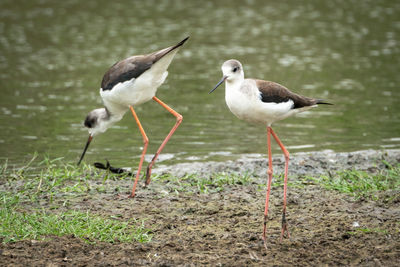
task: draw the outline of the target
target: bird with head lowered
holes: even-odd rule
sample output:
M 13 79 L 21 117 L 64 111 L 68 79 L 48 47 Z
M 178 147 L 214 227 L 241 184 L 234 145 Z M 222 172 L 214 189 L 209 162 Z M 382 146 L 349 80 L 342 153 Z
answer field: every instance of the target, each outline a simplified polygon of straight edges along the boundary
M 101 85 L 100 94 L 105 107 L 92 110 L 86 117 L 84 124 L 88 129 L 89 133 L 89 137 L 77 165 L 80 164 L 93 138 L 97 135 L 104 132 L 115 123 L 121 120 L 125 113 L 130 110 L 138 126 L 143 138 L 144 145 L 133 187 L 130 196 L 134 198 L 136 187 L 140 174 L 144 158 L 146 153 L 149 140 L 142 126 L 134 109 L 135 107 L 152 99 L 159 104 L 176 117 L 176 122 L 160 146 L 147 168 L 145 186 L 150 183 L 151 170 L 157 158 L 172 135 L 181 123 L 183 117 L 169 106 L 155 96 L 157 89 L 165 80 L 168 74 L 168 67 L 181 46 L 186 42 L 189 36 L 177 44 L 146 55 L 138 55 L 129 57 L 116 63 L 104 74 Z

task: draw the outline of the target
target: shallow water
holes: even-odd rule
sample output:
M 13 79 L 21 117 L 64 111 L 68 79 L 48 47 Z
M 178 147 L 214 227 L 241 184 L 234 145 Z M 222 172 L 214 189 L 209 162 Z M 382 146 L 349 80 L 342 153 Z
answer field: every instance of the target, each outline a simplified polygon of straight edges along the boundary
M 400 3 L 389 1 L 282 1 L 275 2 L 255 1 L 147 1 L 99 1 L 93 2 L 71 1 L 60 2 L 35 0 L 31 1 L 1 1 L 0 6 L 0 76 L 2 96 L 0 100 L 0 158 L 17 164 L 27 161 L 36 152 L 76 162 L 88 137 L 82 123 L 89 110 L 102 106 L 99 91 L 102 74 L 116 61 L 133 54 L 147 53 L 176 43 L 187 36 L 192 36 L 171 64 L 167 81 L 159 90 L 157 96 L 183 115 L 185 120 L 166 147 L 159 160 L 166 164 L 187 161 L 220 160 L 233 158 L 242 153 L 266 153 L 266 132 L 263 126 L 247 124 L 235 118 L 225 106 L 223 87 L 208 96 L 208 92 L 221 77 L 220 65 L 227 59 L 236 58 L 243 63 L 246 76 L 276 81 L 301 94 L 326 99 L 336 105 L 322 106 L 275 124 L 274 129 L 290 152 L 327 150 L 350 151 L 371 148 L 376 149 L 400 147 L 399 65 Z M 94 139 L 85 159 L 86 163 L 108 159 L 117 165 L 136 166 L 143 142 L 132 116 L 127 114 L 122 121 L 102 135 Z M 150 139 L 148 161 L 175 122 L 175 118 L 153 101 L 135 108 Z M 273 153 L 281 153 L 275 145 Z

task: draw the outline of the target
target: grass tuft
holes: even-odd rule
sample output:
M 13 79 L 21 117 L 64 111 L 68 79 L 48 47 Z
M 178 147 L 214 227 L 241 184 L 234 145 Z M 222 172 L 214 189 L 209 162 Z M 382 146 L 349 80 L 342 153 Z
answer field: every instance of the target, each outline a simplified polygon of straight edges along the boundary
M 144 228 L 144 224 L 133 220 L 122 222 L 111 217 L 104 217 L 81 211 L 65 211 L 65 207 L 69 205 L 70 200 L 82 195 L 95 194 L 99 191 L 105 191 L 103 184 L 97 185 L 89 182 L 96 177 L 102 177 L 93 167 L 84 164 L 78 168 L 75 164 L 64 163 L 62 158 L 51 159 L 46 157 L 32 168 L 33 163 L 37 158 L 37 153 L 25 166 L 11 169 L 7 161 L 0 166 L 0 177 L 2 189 L 0 193 L 0 242 L 10 242 L 27 239 L 43 239 L 47 236 L 55 236 L 72 235 L 90 242 L 102 241 L 107 242 L 149 242 L 152 236 L 149 230 Z M 60 205 L 55 202 L 65 201 Z M 46 201 L 49 205 L 43 205 Z
M 335 175 L 325 175 L 318 178 L 313 178 L 313 180 L 323 185 L 326 189 L 334 190 L 354 196 L 357 199 L 362 197 L 366 198 L 379 199 L 374 193 L 387 190 L 396 189 L 400 188 L 400 164 L 393 166 L 386 162 L 385 161 L 386 169 L 382 169 L 374 173 L 369 173 L 365 171 L 353 170 L 345 170 L 337 172 Z
M 354 231 L 347 232 L 349 233 L 347 234 L 354 235 L 361 235 L 374 233 L 375 234 L 387 235 L 389 233 L 388 230 L 379 228 L 358 228 Z
M 90 214 L 89 212 L 69 211 L 58 214 L 53 214 L 43 211 L 39 211 L 31 213 L 19 212 L 10 208 L 5 208 L 0 211 L 0 238 L 4 243 L 27 239 L 42 240 L 48 236 L 59 236 L 72 235 L 82 239 L 90 243 L 94 243 L 98 241 L 108 242 L 112 243 L 117 242 L 130 242 L 134 241 L 143 242 L 149 242 L 152 236 L 149 230 L 144 228 L 143 222 L 140 226 L 134 221 L 123 222 Z

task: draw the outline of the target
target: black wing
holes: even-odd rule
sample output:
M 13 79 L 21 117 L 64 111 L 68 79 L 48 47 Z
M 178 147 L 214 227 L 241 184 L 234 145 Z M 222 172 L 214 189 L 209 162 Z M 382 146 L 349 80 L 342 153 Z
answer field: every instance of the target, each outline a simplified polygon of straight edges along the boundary
M 291 99 L 294 103 L 293 108 L 299 108 L 313 105 L 318 104 L 318 100 L 316 99 L 303 96 L 294 93 L 285 87 L 277 83 L 268 81 L 260 80 L 256 80 L 256 84 L 261 94 L 261 100 L 266 103 L 271 102 L 279 103 L 286 102 Z
M 116 84 L 139 77 L 143 73 L 147 70 L 150 69 L 154 62 L 150 56 L 134 56 L 129 58 L 125 59 L 114 64 L 105 74 L 102 81 L 101 86 L 102 90 L 111 90 Z
M 151 66 L 163 57 L 170 52 L 183 45 L 189 37 L 187 37 L 176 45 L 154 52 L 150 54 L 137 56 L 133 56 L 120 61 L 114 64 L 105 74 L 102 81 L 101 86 L 102 90 L 111 90 L 116 84 L 130 80 L 134 78 L 137 78 L 146 71 L 151 68 Z

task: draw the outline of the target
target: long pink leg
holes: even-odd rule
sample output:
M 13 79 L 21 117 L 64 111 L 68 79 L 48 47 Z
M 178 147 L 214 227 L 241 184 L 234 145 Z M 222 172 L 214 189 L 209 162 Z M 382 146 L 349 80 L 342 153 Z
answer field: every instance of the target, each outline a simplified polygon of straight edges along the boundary
M 151 171 L 152 168 L 155 163 L 156 160 L 168 141 L 181 123 L 183 119 L 183 116 L 171 108 L 166 104 L 156 97 L 154 95 L 153 99 L 168 111 L 176 117 L 176 122 L 172 129 L 171 129 L 169 133 L 164 140 L 153 157 L 147 168 L 145 186 L 146 186 L 150 183 Z
M 143 149 L 139 164 L 136 176 L 130 197 L 132 198 L 135 196 L 135 192 L 138 181 L 140 174 L 140 173 L 144 159 L 144 157 L 146 153 L 149 140 L 135 112 L 132 106 L 130 106 L 130 109 L 135 120 L 143 137 L 144 146 Z
M 273 173 L 272 164 L 271 142 L 271 137 L 270 137 L 272 129 L 268 125 L 267 130 L 267 136 L 268 156 L 268 183 L 267 187 L 265 205 L 264 216 L 263 239 L 265 248 L 266 246 L 266 230 L 267 218 L 268 212 L 269 200 L 271 185 L 272 177 Z
M 286 219 L 286 204 L 287 198 L 286 200 L 287 190 L 287 184 L 289 157 L 289 153 L 272 129 L 273 128 L 270 128 L 271 133 L 274 138 L 280 147 L 285 157 L 285 164 L 284 183 L 284 195 L 283 202 L 282 221 L 282 227 L 280 240 L 281 242 L 285 232 L 287 232 L 287 237 L 290 238 L 290 235 Z

